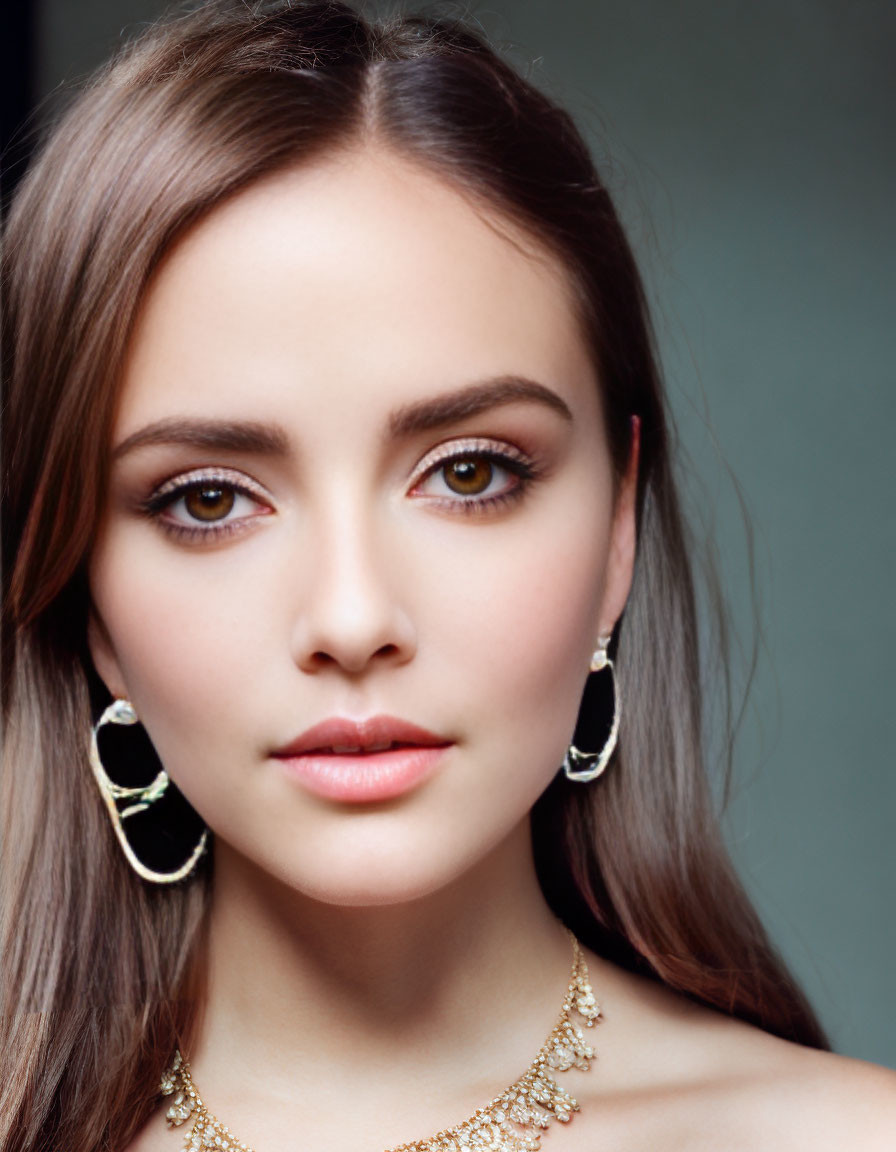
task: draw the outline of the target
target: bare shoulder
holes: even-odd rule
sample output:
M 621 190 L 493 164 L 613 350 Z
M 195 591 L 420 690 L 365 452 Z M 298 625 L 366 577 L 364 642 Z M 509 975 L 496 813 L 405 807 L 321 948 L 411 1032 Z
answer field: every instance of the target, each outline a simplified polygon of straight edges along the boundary
M 761 1106 L 767 1127 L 786 1136 L 791 1148 L 820 1150 L 853 1147 L 869 1152 L 893 1152 L 896 1147 L 896 1072 L 871 1064 L 828 1053 L 814 1051 L 770 1038 L 768 1069 L 756 1069 L 754 1103 Z M 749 1107 L 749 1101 L 745 1099 L 742 1106 Z
M 583 1148 L 635 1150 L 662 1147 L 671 1152 L 756 1152 L 786 1148 L 790 1152 L 841 1152 L 846 1148 L 860 1148 L 865 1152 L 896 1152 L 896 1072 L 871 1064 L 799 1046 L 691 1002 L 654 983 L 612 970 L 595 958 L 592 982 L 602 999 L 604 1019 L 595 1030 L 593 1043 L 599 1055 L 594 1067 L 576 1086 L 583 1107 L 579 1132 Z

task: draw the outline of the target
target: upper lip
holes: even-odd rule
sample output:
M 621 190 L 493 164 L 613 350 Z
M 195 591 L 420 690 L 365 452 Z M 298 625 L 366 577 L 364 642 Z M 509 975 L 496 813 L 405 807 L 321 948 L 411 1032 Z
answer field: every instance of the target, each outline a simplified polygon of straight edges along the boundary
M 404 720 L 384 715 L 379 715 L 359 720 L 342 717 L 329 718 L 309 728 L 290 743 L 275 750 L 273 755 L 277 757 L 296 756 L 313 752 L 345 752 L 354 751 L 367 752 L 383 750 L 392 745 L 419 746 L 444 746 L 452 742 L 445 738 Z

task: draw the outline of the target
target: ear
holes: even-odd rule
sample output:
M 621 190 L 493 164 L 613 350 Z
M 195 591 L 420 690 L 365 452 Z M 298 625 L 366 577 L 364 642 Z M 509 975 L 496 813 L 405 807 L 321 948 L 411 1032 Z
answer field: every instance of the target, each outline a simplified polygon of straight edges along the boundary
M 117 699 L 128 699 L 128 693 L 112 642 L 105 625 L 91 605 L 88 618 L 87 635 L 88 646 L 95 669 L 111 695 Z
M 618 485 L 611 528 L 609 551 L 604 594 L 601 602 L 598 635 L 610 635 L 624 609 L 631 588 L 636 548 L 636 509 L 640 447 L 640 418 L 633 415 L 631 419 L 631 445 L 626 470 Z

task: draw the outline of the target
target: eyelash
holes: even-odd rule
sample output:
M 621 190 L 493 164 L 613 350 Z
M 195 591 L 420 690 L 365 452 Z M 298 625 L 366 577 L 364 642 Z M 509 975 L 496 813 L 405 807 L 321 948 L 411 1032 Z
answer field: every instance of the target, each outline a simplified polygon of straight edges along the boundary
M 412 482 L 410 492 L 414 492 L 429 478 L 453 463 L 469 460 L 486 461 L 501 468 L 515 477 L 516 481 L 511 488 L 494 495 L 421 496 L 431 503 L 450 512 L 471 515 L 486 513 L 520 500 L 532 482 L 541 474 L 534 462 L 514 446 L 488 439 L 471 438 L 440 445 L 427 454 L 419 464 L 416 477 Z
M 187 525 L 164 517 L 162 513 L 193 492 L 217 483 L 223 489 L 269 507 L 269 498 L 261 488 L 250 483 L 242 474 L 223 469 L 207 469 L 186 475 L 173 477 L 162 484 L 140 505 L 140 511 L 153 520 L 166 532 L 174 538 L 187 542 L 218 540 L 245 530 L 248 522 L 268 512 L 221 522 L 209 521 L 206 527 Z
M 431 451 L 420 461 L 409 490 L 411 495 L 430 478 L 451 464 L 467 460 L 485 461 L 497 466 L 515 478 L 513 486 L 494 495 L 419 496 L 433 505 L 448 512 L 466 515 L 484 514 L 517 502 L 540 473 L 534 462 L 513 446 L 489 439 L 469 439 L 442 444 Z M 217 541 L 245 530 L 249 522 L 265 512 L 220 522 L 211 521 L 204 527 L 188 525 L 165 517 L 163 513 L 193 492 L 216 483 L 224 489 L 263 505 L 268 505 L 269 499 L 262 489 L 248 482 L 242 474 L 223 469 L 208 469 L 171 478 L 163 483 L 139 505 L 140 512 L 156 522 L 170 536 L 184 542 Z

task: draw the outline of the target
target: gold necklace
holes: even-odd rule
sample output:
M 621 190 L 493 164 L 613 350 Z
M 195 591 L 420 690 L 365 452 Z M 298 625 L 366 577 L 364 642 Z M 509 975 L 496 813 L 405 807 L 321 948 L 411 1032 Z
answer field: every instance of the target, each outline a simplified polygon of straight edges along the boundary
M 572 1017 L 574 1010 L 590 1028 L 601 1015 L 590 984 L 587 966 L 579 943 L 570 932 L 573 948 L 573 963 L 568 989 L 557 1023 L 530 1066 L 517 1081 L 464 1122 L 425 1139 L 403 1144 L 387 1152 L 472 1152 L 478 1148 L 502 1152 L 535 1152 L 541 1147 L 541 1133 L 554 1119 L 565 1124 L 579 1108 L 578 1102 L 556 1083 L 553 1074 L 574 1066 L 586 1071 L 595 1052 Z M 238 1140 L 206 1107 L 193 1082 L 188 1063 L 176 1052 L 171 1066 L 161 1078 L 161 1094 L 175 1096 L 166 1116 L 170 1127 L 193 1121 L 183 1146 L 184 1152 L 253 1152 L 252 1148 Z

